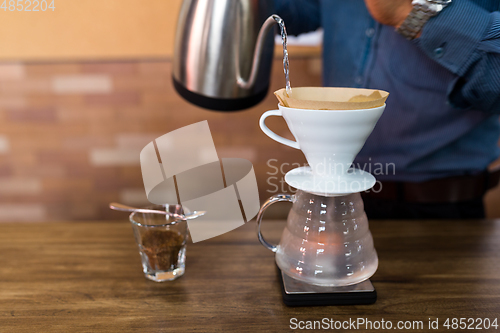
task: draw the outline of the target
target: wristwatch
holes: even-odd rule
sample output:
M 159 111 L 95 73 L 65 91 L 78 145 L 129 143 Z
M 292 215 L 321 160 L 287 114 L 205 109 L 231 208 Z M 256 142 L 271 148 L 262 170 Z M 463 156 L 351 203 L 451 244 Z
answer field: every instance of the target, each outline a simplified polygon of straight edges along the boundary
M 446 6 L 452 2 L 452 0 L 413 0 L 412 2 L 413 8 L 403 23 L 395 30 L 400 34 L 409 40 L 415 39 L 425 24 L 431 17 L 435 16 L 441 12 Z

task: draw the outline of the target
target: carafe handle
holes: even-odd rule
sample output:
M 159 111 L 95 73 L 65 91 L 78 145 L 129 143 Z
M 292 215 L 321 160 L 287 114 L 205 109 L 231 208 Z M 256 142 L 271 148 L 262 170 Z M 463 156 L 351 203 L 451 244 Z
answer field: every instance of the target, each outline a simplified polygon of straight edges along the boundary
M 293 202 L 295 198 L 293 195 L 282 194 L 278 194 L 269 198 L 261 207 L 256 218 L 257 222 L 257 228 L 258 238 L 261 244 L 265 246 L 265 247 L 273 252 L 277 252 L 277 246 L 271 244 L 265 240 L 261 232 L 261 224 L 264 213 L 267 208 L 271 205 L 275 203 L 284 201 L 289 202 Z

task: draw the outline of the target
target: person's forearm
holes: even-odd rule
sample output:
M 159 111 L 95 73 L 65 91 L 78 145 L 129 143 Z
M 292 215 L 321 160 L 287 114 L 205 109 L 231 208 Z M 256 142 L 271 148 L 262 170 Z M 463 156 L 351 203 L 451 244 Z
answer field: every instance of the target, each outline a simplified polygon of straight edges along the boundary
M 500 12 L 491 13 L 469 0 L 454 1 L 436 16 L 430 19 L 414 41 L 425 54 L 457 76 L 457 80 L 449 88 L 448 101 L 457 108 L 473 108 L 485 111 L 500 113 L 500 49 Z M 364 0 L 374 19 L 383 24 L 390 25 L 396 28 L 402 24 L 412 9 L 411 0 Z M 493 40 L 484 40 L 489 38 Z
M 417 43 L 421 50 L 430 57 L 453 73 L 457 75 L 457 79 L 449 89 L 449 102 L 457 108 L 472 108 L 484 111 L 500 113 L 500 107 L 498 103 L 500 95 L 500 12 L 489 12 L 472 1 L 466 0 L 453 2 L 438 15 L 427 22 Z
M 460 71 L 464 71 L 452 88 L 449 94 L 450 102 L 455 106 L 461 108 L 473 107 L 482 110 L 500 114 L 500 12 L 494 12 L 489 14 L 492 19 L 487 33 L 482 39 L 477 48 L 471 56 L 469 63 L 464 66 Z

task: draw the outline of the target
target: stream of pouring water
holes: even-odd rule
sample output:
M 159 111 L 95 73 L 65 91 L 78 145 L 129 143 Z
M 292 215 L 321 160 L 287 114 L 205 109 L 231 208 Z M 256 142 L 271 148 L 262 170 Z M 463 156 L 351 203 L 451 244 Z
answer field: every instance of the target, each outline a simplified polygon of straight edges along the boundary
M 285 77 L 286 85 L 286 93 L 288 97 L 290 97 L 292 92 L 290 84 L 289 73 L 289 61 L 287 47 L 287 35 L 286 28 L 284 22 L 281 17 L 277 15 L 273 15 L 274 20 L 276 21 L 280 28 L 282 40 L 283 48 L 283 65 Z

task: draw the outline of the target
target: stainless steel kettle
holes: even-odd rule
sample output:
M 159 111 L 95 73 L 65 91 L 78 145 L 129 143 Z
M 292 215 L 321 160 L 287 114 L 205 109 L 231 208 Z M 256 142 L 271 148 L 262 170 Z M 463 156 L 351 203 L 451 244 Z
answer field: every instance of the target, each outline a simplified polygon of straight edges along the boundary
M 274 46 L 272 34 L 267 34 L 276 21 L 271 17 L 274 1 L 264 0 L 184 0 L 179 15 L 176 34 L 173 64 L 173 79 L 174 87 L 180 95 L 193 104 L 210 109 L 224 111 L 238 110 L 248 108 L 260 102 L 267 95 Z

